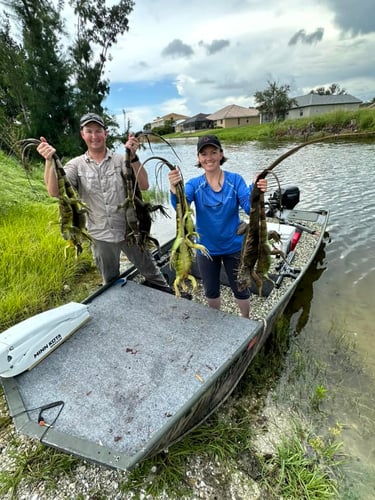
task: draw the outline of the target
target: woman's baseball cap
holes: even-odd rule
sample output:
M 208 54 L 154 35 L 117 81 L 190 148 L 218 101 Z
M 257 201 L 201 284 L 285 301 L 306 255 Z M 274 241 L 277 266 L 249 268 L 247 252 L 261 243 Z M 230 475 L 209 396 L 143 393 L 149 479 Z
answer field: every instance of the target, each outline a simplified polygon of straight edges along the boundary
M 222 147 L 219 139 L 214 135 L 207 135 L 200 137 L 197 144 L 197 152 L 199 153 L 203 147 L 209 145 L 217 147 L 222 151 Z

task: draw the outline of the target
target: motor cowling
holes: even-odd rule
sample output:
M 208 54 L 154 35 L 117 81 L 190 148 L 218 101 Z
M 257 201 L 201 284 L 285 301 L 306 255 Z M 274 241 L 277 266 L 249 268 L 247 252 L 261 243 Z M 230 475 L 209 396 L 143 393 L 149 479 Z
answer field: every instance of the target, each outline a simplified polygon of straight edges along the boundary
M 299 203 L 300 199 L 300 191 L 298 187 L 299 186 L 289 186 L 285 188 L 281 188 L 280 192 L 281 196 L 281 204 L 282 208 L 291 209 L 292 209 Z
M 286 186 L 288 187 L 278 189 L 269 197 L 268 204 L 270 208 L 270 212 L 277 210 L 288 209 L 292 209 L 299 203 L 300 199 L 300 191 L 298 186 Z

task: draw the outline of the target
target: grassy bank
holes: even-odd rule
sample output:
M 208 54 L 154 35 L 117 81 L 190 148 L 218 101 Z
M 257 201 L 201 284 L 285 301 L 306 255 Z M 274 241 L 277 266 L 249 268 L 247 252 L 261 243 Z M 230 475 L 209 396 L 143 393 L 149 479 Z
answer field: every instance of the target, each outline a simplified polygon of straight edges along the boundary
M 191 134 L 187 133 L 170 134 L 168 137 L 173 137 L 177 138 L 201 135 L 208 133 L 215 133 L 221 140 L 233 143 L 248 141 L 285 141 L 298 139 L 305 140 L 316 138 L 322 135 L 327 135 L 342 132 L 350 133 L 354 131 L 361 132 L 375 132 L 375 110 L 363 108 L 352 112 L 339 111 L 325 114 L 314 117 L 291 120 L 270 124 L 251 126 L 246 126 L 228 129 L 221 128 L 196 132 Z
M 77 261 L 72 251 L 65 252 L 66 242 L 61 238 L 57 202 L 48 196 L 44 187 L 42 166 L 37 166 L 27 174 L 16 159 L 8 157 L 0 152 L 0 311 L 0 332 L 23 319 L 66 301 L 69 297 L 69 292 L 77 286 L 80 276 L 93 268 L 91 254 L 87 248 Z

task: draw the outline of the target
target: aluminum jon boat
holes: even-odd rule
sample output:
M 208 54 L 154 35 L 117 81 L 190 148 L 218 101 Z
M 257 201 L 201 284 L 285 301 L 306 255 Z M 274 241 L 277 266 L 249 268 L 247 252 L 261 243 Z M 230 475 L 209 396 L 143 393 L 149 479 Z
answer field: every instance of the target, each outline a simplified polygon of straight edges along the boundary
M 271 277 L 274 281 L 265 286 L 265 295 L 252 299 L 271 304 L 264 316 L 245 319 L 236 314 L 211 309 L 193 299 L 181 298 L 144 285 L 135 268 L 130 268 L 113 284 L 104 286 L 81 303 L 70 303 L 29 318 L 0 334 L 0 377 L 10 414 L 19 433 L 38 439 L 44 444 L 101 465 L 120 470 L 130 470 L 143 460 L 168 448 L 201 423 L 228 398 L 271 332 L 324 241 L 329 213 L 324 210 L 300 210 L 295 208 L 297 194 L 294 187 L 282 190 L 268 202 L 268 225 L 281 234 L 281 245 L 286 257 L 285 261 L 274 258 Z M 174 277 L 169 265 L 170 240 L 155 255 L 162 270 L 172 283 Z M 223 287 L 227 286 L 225 273 L 222 272 Z M 194 266 L 193 273 L 200 279 Z

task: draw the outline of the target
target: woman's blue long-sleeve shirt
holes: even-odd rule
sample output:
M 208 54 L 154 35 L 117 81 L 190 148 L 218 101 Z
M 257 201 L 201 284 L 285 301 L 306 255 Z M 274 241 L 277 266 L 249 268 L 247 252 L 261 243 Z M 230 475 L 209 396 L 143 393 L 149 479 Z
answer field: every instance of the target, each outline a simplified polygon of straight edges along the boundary
M 195 215 L 195 222 L 196 230 L 200 237 L 199 243 L 205 246 L 211 255 L 227 255 L 240 251 L 242 244 L 243 235 L 237 235 L 237 230 L 240 223 L 239 208 L 241 207 L 248 215 L 250 212 L 250 197 L 253 185 L 247 186 L 242 176 L 236 173 L 224 171 L 224 181 L 221 191 L 216 192 L 211 188 L 204 175 L 190 179 L 185 185 L 185 192 L 188 203 L 190 204 L 194 203 Z M 176 196 L 171 192 L 171 202 L 174 208 L 176 208 Z

